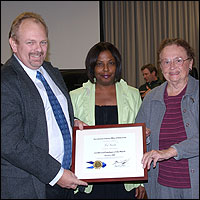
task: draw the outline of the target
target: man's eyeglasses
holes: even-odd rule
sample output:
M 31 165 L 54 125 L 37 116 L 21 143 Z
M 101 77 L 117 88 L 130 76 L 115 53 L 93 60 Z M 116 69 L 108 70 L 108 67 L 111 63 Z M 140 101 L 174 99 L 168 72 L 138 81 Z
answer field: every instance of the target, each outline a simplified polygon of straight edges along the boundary
M 174 60 L 168 59 L 163 59 L 160 61 L 160 65 L 161 63 L 162 67 L 167 68 L 170 66 L 171 66 L 172 62 L 175 66 L 180 67 L 181 67 L 185 61 L 189 60 L 191 58 L 188 58 L 184 60 L 184 59 L 180 57 L 178 58 L 179 57 L 172 59 Z

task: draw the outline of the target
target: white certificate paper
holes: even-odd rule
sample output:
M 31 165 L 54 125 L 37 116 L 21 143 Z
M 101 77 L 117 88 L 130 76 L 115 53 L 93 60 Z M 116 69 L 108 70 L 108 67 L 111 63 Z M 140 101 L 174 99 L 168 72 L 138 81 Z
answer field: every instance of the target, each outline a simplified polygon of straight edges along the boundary
M 122 179 L 127 180 L 145 180 L 147 177 L 141 163 L 142 158 L 144 151 L 146 147 L 144 149 L 144 124 L 140 125 L 134 124 L 132 127 L 129 123 L 128 125 L 116 125 L 111 127 L 97 126 L 89 127 L 82 130 L 76 130 L 74 148 L 74 156 L 73 161 L 74 173 L 79 179 L 86 180 L 89 182 L 108 181 L 122 181 Z

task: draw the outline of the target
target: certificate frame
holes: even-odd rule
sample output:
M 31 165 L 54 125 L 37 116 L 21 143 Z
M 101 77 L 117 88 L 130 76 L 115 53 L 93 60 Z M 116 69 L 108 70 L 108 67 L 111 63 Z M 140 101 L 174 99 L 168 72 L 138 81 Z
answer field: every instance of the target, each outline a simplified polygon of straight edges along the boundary
M 145 181 L 148 179 L 147 174 L 147 168 L 144 169 L 141 162 L 143 154 L 146 152 L 146 127 L 144 123 L 134 123 L 130 124 L 101 125 L 91 126 L 84 126 L 84 130 L 80 130 L 78 127 L 73 127 L 72 157 L 72 164 L 71 169 L 77 177 L 79 179 L 88 182 L 104 182 L 127 181 Z

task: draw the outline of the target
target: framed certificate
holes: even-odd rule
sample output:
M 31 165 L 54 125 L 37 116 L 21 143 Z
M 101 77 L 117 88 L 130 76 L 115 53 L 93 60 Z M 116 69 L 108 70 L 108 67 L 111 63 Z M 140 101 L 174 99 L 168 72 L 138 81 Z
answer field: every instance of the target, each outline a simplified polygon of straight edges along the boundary
M 73 132 L 72 159 L 72 170 L 78 178 L 87 182 L 101 182 L 124 181 L 128 181 L 147 180 L 147 168 L 143 169 L 143 166 L 141 162 L 143 154 L 146 152 L 146 128 L 144 123 L 136 123 L 134 124 L 127 124 L 88 126 L 84 126 L 84 130 L 79 130 L 79 127 L 74 127 Z

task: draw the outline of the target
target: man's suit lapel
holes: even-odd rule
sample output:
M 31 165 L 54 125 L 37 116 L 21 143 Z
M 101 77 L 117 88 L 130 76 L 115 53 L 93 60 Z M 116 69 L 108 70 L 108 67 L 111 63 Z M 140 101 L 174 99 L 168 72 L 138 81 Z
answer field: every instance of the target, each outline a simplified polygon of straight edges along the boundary
M 47 133 L 47 125 L 44 107 L 43 102 L 38 90 L 33 82 L 24 70 L 23 68 L 18 62 L 14 56 L 11 59 L 12 66 L 16 73 L 17 74 L 18 80 L 16 80 L 17 87 L 20 88 L 21 92 L 21 98 L 23 102 L 23 108 L 24 108 L 22 113 L 25 118 L 29 118 L 34 123 L 30 124 L 29 130 L 34 130 L 36 131 L 36 135 L 38 132 L 38 137 L 34 138 L 38 138 L 37 142 L 39 146 L 48 148 L 48 136 L 44 133 Z M 36 126 L 35 128 L 34 124 L 40 124 L 40 130 L 35 130 Z
M 22 88 L 23 92 L 22 91 L 23 98 L 25 101 L 26 102 L 30 102 L 31 107 L 33 107 L 35 104 L 38 108 L 38 105 L 43 107 L 43 103 L 39 93 L 35 85 L 28 75 L 24 70 L 22 66 L 19 63 L 14 56 L 11 58 L 11 62 L 14 64 L 11 66 L 15 66 L 13 68 L 16 72 L 19 78 L 17 84 L 19 84 L 19 87 Z M 31 94 L 31 98 L 30 96 Z M 31 99 L 31 103 L 30 101 Z

